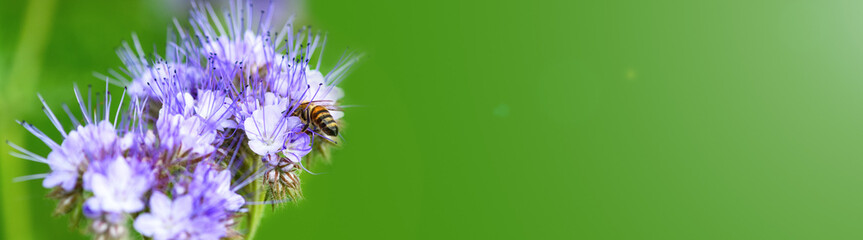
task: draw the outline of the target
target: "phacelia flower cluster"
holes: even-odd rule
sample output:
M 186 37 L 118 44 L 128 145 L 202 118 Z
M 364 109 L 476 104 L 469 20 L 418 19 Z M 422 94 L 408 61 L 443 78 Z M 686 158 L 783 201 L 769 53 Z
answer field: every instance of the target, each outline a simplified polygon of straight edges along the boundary
M 78 112 L 62 106 L 73 127 L 67 130 L 46 102 L 42 100 L 44 112 L 63 139 L 56 141 L 31 124 L 21 121 L 22 126 L 45 143 L 52 150 L 45 157 L 11 143 L 14 156 L 47 164 L 51 172 L 19 178 L 24 179 L 43 179 L 43 186 L 53 190 L 49 196 L 58 199 L 56 214 L 71 214 L 73 221 L 86 221 L 88 230 L 97 239 L 127 239 L 133 231 L 151 239 L 210 239 L 252 237 L 264 206 L 299 200 L 302 196 L 300 180 L 310 163 L 326 157 L 330 147 L 339 142 L 338 128 L 344 115 L 339 105 L 344 93 L 338 86 L 360 56 L 346 52 L 329 71 L 323 71 L 321 65 L 326 36 L 307 27 L 296 28 L 291 21 L 275 27 L 271 27 L 272 7 L 258 11 L 251 3 L 235 2 L 219 14 L 210 5 L 193 2 L 189 24 L 185 26 L 175 19 L 176 32 L 168 40 L 164 54 L 146 54 L 135 36 L 131 45 L 124 43 L 118 54 L 125 66 L 100 77 L 107 80 L 104 96 L 94 96 L 90 86 L 85 95 L 75 86 Z M 113 94 L 108 91 L 108 82 L 124 87 L 117 108 L 112 107 Z

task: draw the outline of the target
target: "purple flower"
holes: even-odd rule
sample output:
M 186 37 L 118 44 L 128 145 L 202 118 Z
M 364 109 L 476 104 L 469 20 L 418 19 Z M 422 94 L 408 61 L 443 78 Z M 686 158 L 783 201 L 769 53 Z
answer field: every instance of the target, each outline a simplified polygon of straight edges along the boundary
M 218 129 L 231 128 L 236 128 L 236 122 L 227 120 L 233 115 L 232 105 L 234 101 L 226 96 L 215 91 L 205 90 L 198 90 L 198 98 L 194 108 L 196 114 L 207 122 L 215 125 Z
M 312 148 L 310 138 L 307 134 L 298 133 L 300 134 L 293 134 L 289 141 L 286 144 L 285 148 L 282 153 L 290 162 L 295 163 L 299 163 L 302 157 L 306 155 L 311 152 Z
M 242 97 L 238 100 L 237 108 L 235 112 L 235 118 L 240 124 L 244 124 L 246 120 L 252 116 L 252 113 L 267 106 L 275 106 L 279 109 L 284 110 L 288 110 L 290 101 L 287 98 L 278 96 L 275 93 L 267 92 L 261 96 L 253 95 Z
M 96 124 L 92 124 L 85 126 L 80 126 L 75 130 L 71 131 L 64 140 L 59 148 L 53 151 L 48 155 L 47 162 L 52 171 L 43 182 L 43 187 L 50 188 L 60 185 L 65 191 L 70 191 L 74 188 L 81 173 L 89 166 L 88 157 L 92 162 L 92 158 L 99 159 L 117 156 L 128 147 L 128 143 L 124 144 L 119 141 L 116 131 L 109 121 L 103 121 Z M 131 141 L 131 138 L 127 138 L 123 141 Z
M 162 148 L 173 151 L 181 155 L 190 154 L 193 156 L 202 156 L 207 155 L 215 151 L 216 135 L 216 130 L 214 126 L 204 121 L 199 116 L 191 116 L 187 117 L 180 114 L 172 114 L 161 110 L 159 118 L 156 123 L 159 141 Z
M 178 63 L 162 63 L 155 66 L 147 68 L 141 72 L 139 76 L 134 77 L 128 86 L 128 91 L 131 96 L 139 98 L 148 97 L 156 97 L 163 96 L 174 91 L 178 86 L 182 88 L 189 88 L 195 83 L 202 81 L 203 77 L 202 69 Z
M 205 52 L 214 54 L 220 61 L 231 64 L 239 62 L 247 63 L 252 66 L 260 66 L 266 63 L 274 56 L 273 49 L 264 42 L 261 36 L 258 36 L 250 30 L 246 30 L 241 38 L 230 39 L 228 36 L 219 36 L 217 40 L 206 43 L 202 48 Z M 248 68 L 249 71 L 256 71 L 258 68 Z
M 342 89 L 333 85 L 328 85 L 325 81 L 324 76 L 318 70 L 306 70 L 306 77 L 309 88 L 307 93 L 303 97 L 303 101 L 322 101 L 328 104 L 334 104 L 344 96 L 344 93 Z M 344 116 L 344 112 L 331 110 L 330 112 L 334 119 L 337 120 Z
M 305 73 L 287 67 L 288 63 L 281 61 L 276 64 L 284 66 L 276 69 L 282 69 L 279 71 L 268 74 L 266 80 L 270 85 L 271 90 L 281 96 L 294 99 L 298 99 L 302 97 L 308 85 L 304 78 L 301 76 Z
M 146 54 L 134 34 L 132 44 L 124 43 L 118 54 L 125 65 L 123 69 L 111 73 L 110 82 L 125 84 L 132 98 L 122 111 L 112 112 L 110 92 L 102 102 L 84 99 L 76 87 L 75 92 L 83 117 L 81 121 L 67 110 L 74 127 L 67 132 L 44 102 L 46 115 L 64 138 L 57 143 L 34 126 L 24 123 L 24 127 L 52 149 L 46 158 L 10 143 L 17 151 L 14 156 L 48 164 L 52 172 L 19 178 L 36 179 L 44 177 L 43 186 L 56 189 L 51 196 L 60 200 L 59 213 L 81 207 L 85 216 L 91 219 L 90 230 L 97 238 L 121 239 L 129 235 L 126 227 L 130 216 L 136 216 L 133 227 L 143 235 L 155 239 L 217 239 L 237 236 L 234 219 L 245 213 L 251 219 L 258 219 L 256 204 L 267 203 L 262 190 L 269 191 L 273 200 L 300 199 L 301 194 L 299 173 L 304 170 L 303 159 L 314 149 L 325 149 L 324 141 L 311 141 L 316 129 L 296 116 L 298 106 L 310 100 L 329 108 L 334 119 L 341 119 L 344 113 L 334 108 L 345 94 L 338 86 L 359 57 L 349 52 L 328 72 L 320 72 L 326 36 L 304 27 L 295 30 L 290 22 L 277 29 L 270 29 L 273 5 L 259 15 L 238 1 L 222 14 L 217 14 L 209 4 L 194 3 L 188 30 L 175 21 L 177 31 L 166 45 L 164 57 L 156 53 Z M 262 159 L 267 166 L 258 167 Z
M 236 193 L 231 190 L 231 172 L 227 170 L 215 170 L 211 165 L 204 163 L 200 163 L 196 168 L 191 181 L 183 188 L 177 190 L 196 196 L 196 199 L 202 199 L 199 205 L 213 208 L 219 211 L 225 211 L 230 212 L 237 211 L 245 202 L 242 196 Z M 217 212 L 216 215 L 222 214 L 222 212 Z
M 91 217 L 96 213 L 108 212 L 111 213 L 132 213 L 140 211 L 144 208 L 143 195 L 150 190 L 152 182 L 151 175 L 147 168 L 138 163 L 130 166 L 129 159 L 119 156 L 107 163 L 104 169 L 99 169 L 96 165 L 88 170 L 85 180 L 85 186 L 89 186 L 89 190 L 93 191 L 93 196 L 85 202 L 85 207 Z
M 134 224 L 135 228 L 144 235 L 158 239 L 218 239 L 228 235 L 228 226 L 233 223 L 232 218 L 236 211 L 244 205 L 245 201 L 242 196 L 230 190 L 231 171 L 219 171 L 212 168 L 210 164 L 202 163 L 197 165 L 190 179 L 181 181 L 176 183 L 174 193 L 175 198 L 174 202 L 160 192 L 154 193 L 150 201 L 150 212 L 139 215 Z
M 249 140 L 249 147 L 256 153 L 263 156 L 278 152 L 283 149 L 283 146 L 287 138 L 289 130 L 293 129 L 302 123 L 298 117 L 286 116 L 281 112 L 284 110 L 276 105 L 270 105 L 254 111 L 251 117 L 246 119 L 244 123 L 245 132 Z
M 51 172 L 45 175 L 43 186 L 49 188 L 60 187 L 68 193 L 78 186 L 78 180 L 94 159 L 112 158 L 120 155 L 130 147 L 132 138 L 121 138 L 113 123 L 109 121 L 111 112 L 110 101 L 110 96 L 105 97 L 106 106 L 103 112 L 92 112 L 85 106 L 77 86 L 73 89 L 78 99 L 78 103 L 84 116 L 84 125 L 79 124 L 78 120 L 69 113 L 70 118 L 77 128 L 67 133 L 41 95 L 39 97 L 43 105 L 43 109 L 57 130 L 64 138 L 62 142 L 58 144 L 34 126 L 24 122 L 20 122 L 22 126 L 50 147 L 52 151 L 45 158 L 11 143 L 8 144 L 22 153 L 13 152 L 12 155 L 25 159 L 45 163 L 51 168 Z
M 56 149 L 50 153 L 47 158 L 47 163 L 52 170 L 43 182 L 43 186 L 47 188 L 52 188 L 60 185 L 65 191 L 71 191 L 75 186 L 81 173 L 86 169 L 87 164 L 84 150 L 86 143 L 81 135 L 78 131 L 71 131 L 67 137 L 68 141 L 66 140 L 61 144 L 60 148 Z M 79 129 L 83 131 L 95 129 L 95 127 Z
M 174 99 L 170 99 L 176 102 L 172 104 L 178 108 L 174 110 L 179 114 L 186 116 L 191 116 L 192 111 L 195 107 L 195 100 L 190 93 L 185 92 L 181 93 L 177 93 Z M 163 109 L 171 109 L 166 106 L 170 104 L 163 101 Z
M 344 96 L 344 92 L 341 88 L 334 86 L 328 86 L 326 82 L 325 78 L 322 73 L 316 70 L 305 70 L 307 84 L 310 88 L 309 94 L 308 94 L 302 99 L 306 101 L 319 100 L 330 101 L 334 102 L 339 100 Z
M 134 228 L 139 231 L 142 235 L 150 237 L 154 239 L 171 239 L 186 238 L 189 236 L 185 232 L 192 227 L 193 200 L 191 196 L 186 195 L 178 198 L 172 202 L 165 194 L 158 192 L 154 192 L 150 199 L 150 212 L 141 214 L 134 220 Z

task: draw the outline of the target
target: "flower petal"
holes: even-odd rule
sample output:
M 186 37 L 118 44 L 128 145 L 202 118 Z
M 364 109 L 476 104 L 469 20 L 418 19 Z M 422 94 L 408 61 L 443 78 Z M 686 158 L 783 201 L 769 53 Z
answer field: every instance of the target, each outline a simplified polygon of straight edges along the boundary
M 145 236 L 152 237 L 156 232 L 161 231 L 160 227 L 162 221 L 158 218 L 149 213 L 143 213 L 136 218 L 133 225 L 136 230 L 140 233 Z
M 152 214 L 161 218 L 171 217 L 172 205 L 172 201 L 164 194 L 155 190 L 150 199 L 150 210 Z

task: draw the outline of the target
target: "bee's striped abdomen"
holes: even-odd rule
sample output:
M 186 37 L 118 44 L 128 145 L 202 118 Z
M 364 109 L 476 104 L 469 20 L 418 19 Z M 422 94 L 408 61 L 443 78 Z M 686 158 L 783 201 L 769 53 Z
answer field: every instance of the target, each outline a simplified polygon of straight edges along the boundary
M 338 136 L 338 126 L 330 113 L 325 107 L 321 106 L 314 106 L 311 111 L 310 115 L 315 123 L 321 130 L 324 133 L 331 136 Z

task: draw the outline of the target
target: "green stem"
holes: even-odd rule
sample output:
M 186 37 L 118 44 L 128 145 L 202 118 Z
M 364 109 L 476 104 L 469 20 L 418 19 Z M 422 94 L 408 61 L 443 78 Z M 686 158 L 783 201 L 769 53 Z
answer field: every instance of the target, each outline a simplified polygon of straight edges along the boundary
M 245 239 L 250 240 L 254 238 L 264 213 L 264 204 L 254 204 L 248 206 L 249 211 L 246 217 L 248 232 Z M 249 192 L 254 193 L 253 201 L 258 202 L 264 201 L 266 196 L 262 181 L 260 178 L 247 186 Z M 257 159 L 257 155 L 251 154 L 252 158 L 247 159 L 247 162 L 252 162 L 252 172 L 255 173 L 259 171 L 262 163 Z

